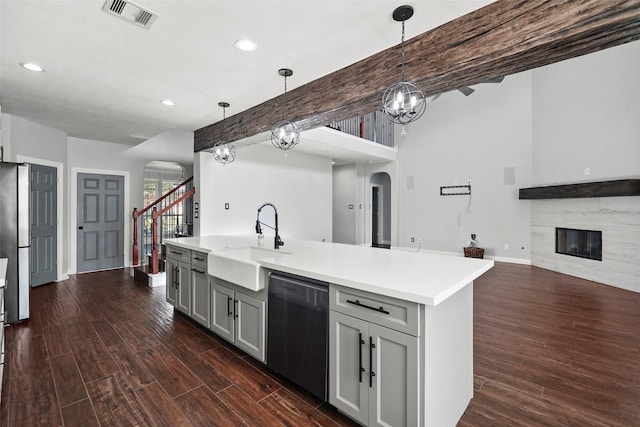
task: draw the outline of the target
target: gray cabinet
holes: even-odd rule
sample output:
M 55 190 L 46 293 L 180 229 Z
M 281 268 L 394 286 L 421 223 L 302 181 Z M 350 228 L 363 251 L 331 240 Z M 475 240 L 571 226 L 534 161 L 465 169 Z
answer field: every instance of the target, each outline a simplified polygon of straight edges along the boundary
M 265 325 L 265 313 L 266 302 L 241 292 L 236 292 L 236 297 L 237 309 L 235 345 L 260 361 L 265 361 L 265 338 L 266 334 Z
M 210 323 L 210 295 L 209 276 L 207 270 L 207 255 L 199 252 L 192 252 L 191 271 L 190 275 L 191 295 L 191 317 L 196 321 L 209 329 Z
M 174 259 L 167 257 L 165 262 L 166 286 L 166 301 L 175 307 L 177 303 L 177 289 L 178 273 L 177 275 L 178 267 L 178 262 Z
M 191 317 L 191 297 L 190 274 L 190 265 L 180 260 L 177 265 L 176 278 L 177 276 L 177 295 L 176 308 L 185 314 Z
M 265 330 L 266 302 L 261 298 L 262 294 L 251 295 L 238 289 L 235 285 L 212 276 L 210 280 L 211 296 L 211 320 L 210 329 L 217 334 L 231 342 L 248 354 L 260 361 L 265 361 Z
M 211 318 L 210 329 L 217 334 L 231 342 L 234 342 L 235 332 L 235 291 L 215 281 L 219 280 L 212 277 L 210 282 L 211 306 Z
M 166 286 L 166 300 L 176 308 L 191 317 L 191 310 L 190 259 L 191 251 L 187 249 L 167 245 L 166 256 L 166 271 L 168 282 Z
M 394 308 L 406 306 L 396 313 L 411 313 L 414 308 L 413 304 L 374 295 L 362 292 L 347 299 L 351 301 L 344 310 L 340 307 L 341 297 L 337 287 L 332 287 L 330 295 L 332 308 L 329 315 L 330 328 L 329 361 L 330 373 L 330 403 L 355 420 L 367 426 L 418 426 L 420 397 L 419 386 L 419 337 L 415 336 L 374 323 L 381 314 L 394 318 Z M 402 329 L 418 330 L 417 318 L 405 322 L 413 316 L 403 316 Z M 381 323 L 396 322 L 392 319 L 387 319 Z

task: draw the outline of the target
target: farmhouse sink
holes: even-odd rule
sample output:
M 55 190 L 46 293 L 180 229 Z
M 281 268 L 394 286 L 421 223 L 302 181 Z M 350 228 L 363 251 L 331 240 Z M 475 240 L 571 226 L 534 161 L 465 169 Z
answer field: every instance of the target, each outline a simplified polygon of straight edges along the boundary
M 210 253 L 208 257 L 208 273 L 213 276 L 257 292 L 266 286 L 266 274 L 263 268 L 260 267 L 259 261 L 266 259 L 273 259 L 285 256 L 291 253 L 272 249 L 251 246 L 247 247 L 228 249 Z

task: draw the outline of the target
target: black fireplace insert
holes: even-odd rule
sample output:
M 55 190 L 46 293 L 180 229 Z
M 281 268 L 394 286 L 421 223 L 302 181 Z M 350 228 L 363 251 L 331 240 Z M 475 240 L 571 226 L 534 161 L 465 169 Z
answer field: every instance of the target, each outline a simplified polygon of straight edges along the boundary
M 556 253 L 595 260 L 602 261 L 602 231 L 597 231 L 562 228 L 556 228 Z

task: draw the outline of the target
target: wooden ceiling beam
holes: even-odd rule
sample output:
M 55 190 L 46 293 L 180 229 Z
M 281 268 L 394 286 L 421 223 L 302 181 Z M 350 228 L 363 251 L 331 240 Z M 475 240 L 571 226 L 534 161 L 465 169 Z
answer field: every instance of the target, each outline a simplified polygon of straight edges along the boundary
M 487 6 L 405 41 L 406 61 L 405 67 L 407 80 L 416 81 L 429 96 L 546 65 L 640 39 L 640 0 L 499 0 Z M 400 45 L 396 45 L 349 66 L 287 92 L 288 119 L 297 123 L 303 131 L 325 125 L 335 120 L 346 119 L 380 109 L 383 91 L 400 78 L 401 56 Z M 194 148 L 196 152 L 212 148 L 217 142 L 224 140 L 245 144 L 269 139 L 271 128 L 284 117 L 282 95 L 233 116 L 195 131 Z

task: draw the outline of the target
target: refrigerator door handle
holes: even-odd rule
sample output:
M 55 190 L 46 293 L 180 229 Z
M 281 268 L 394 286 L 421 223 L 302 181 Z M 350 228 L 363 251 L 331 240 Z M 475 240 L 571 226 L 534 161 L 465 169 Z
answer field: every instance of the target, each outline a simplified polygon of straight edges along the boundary
M 30 202 L 29 179 L 29 166 L 22 164 L 17 166 L 17 174 L 18 180 L 17 185 L 18 191 L 17 195 L 18 209 L 18 247 L 26 247 L 30 246 L 30 227 L 29 206 Z

